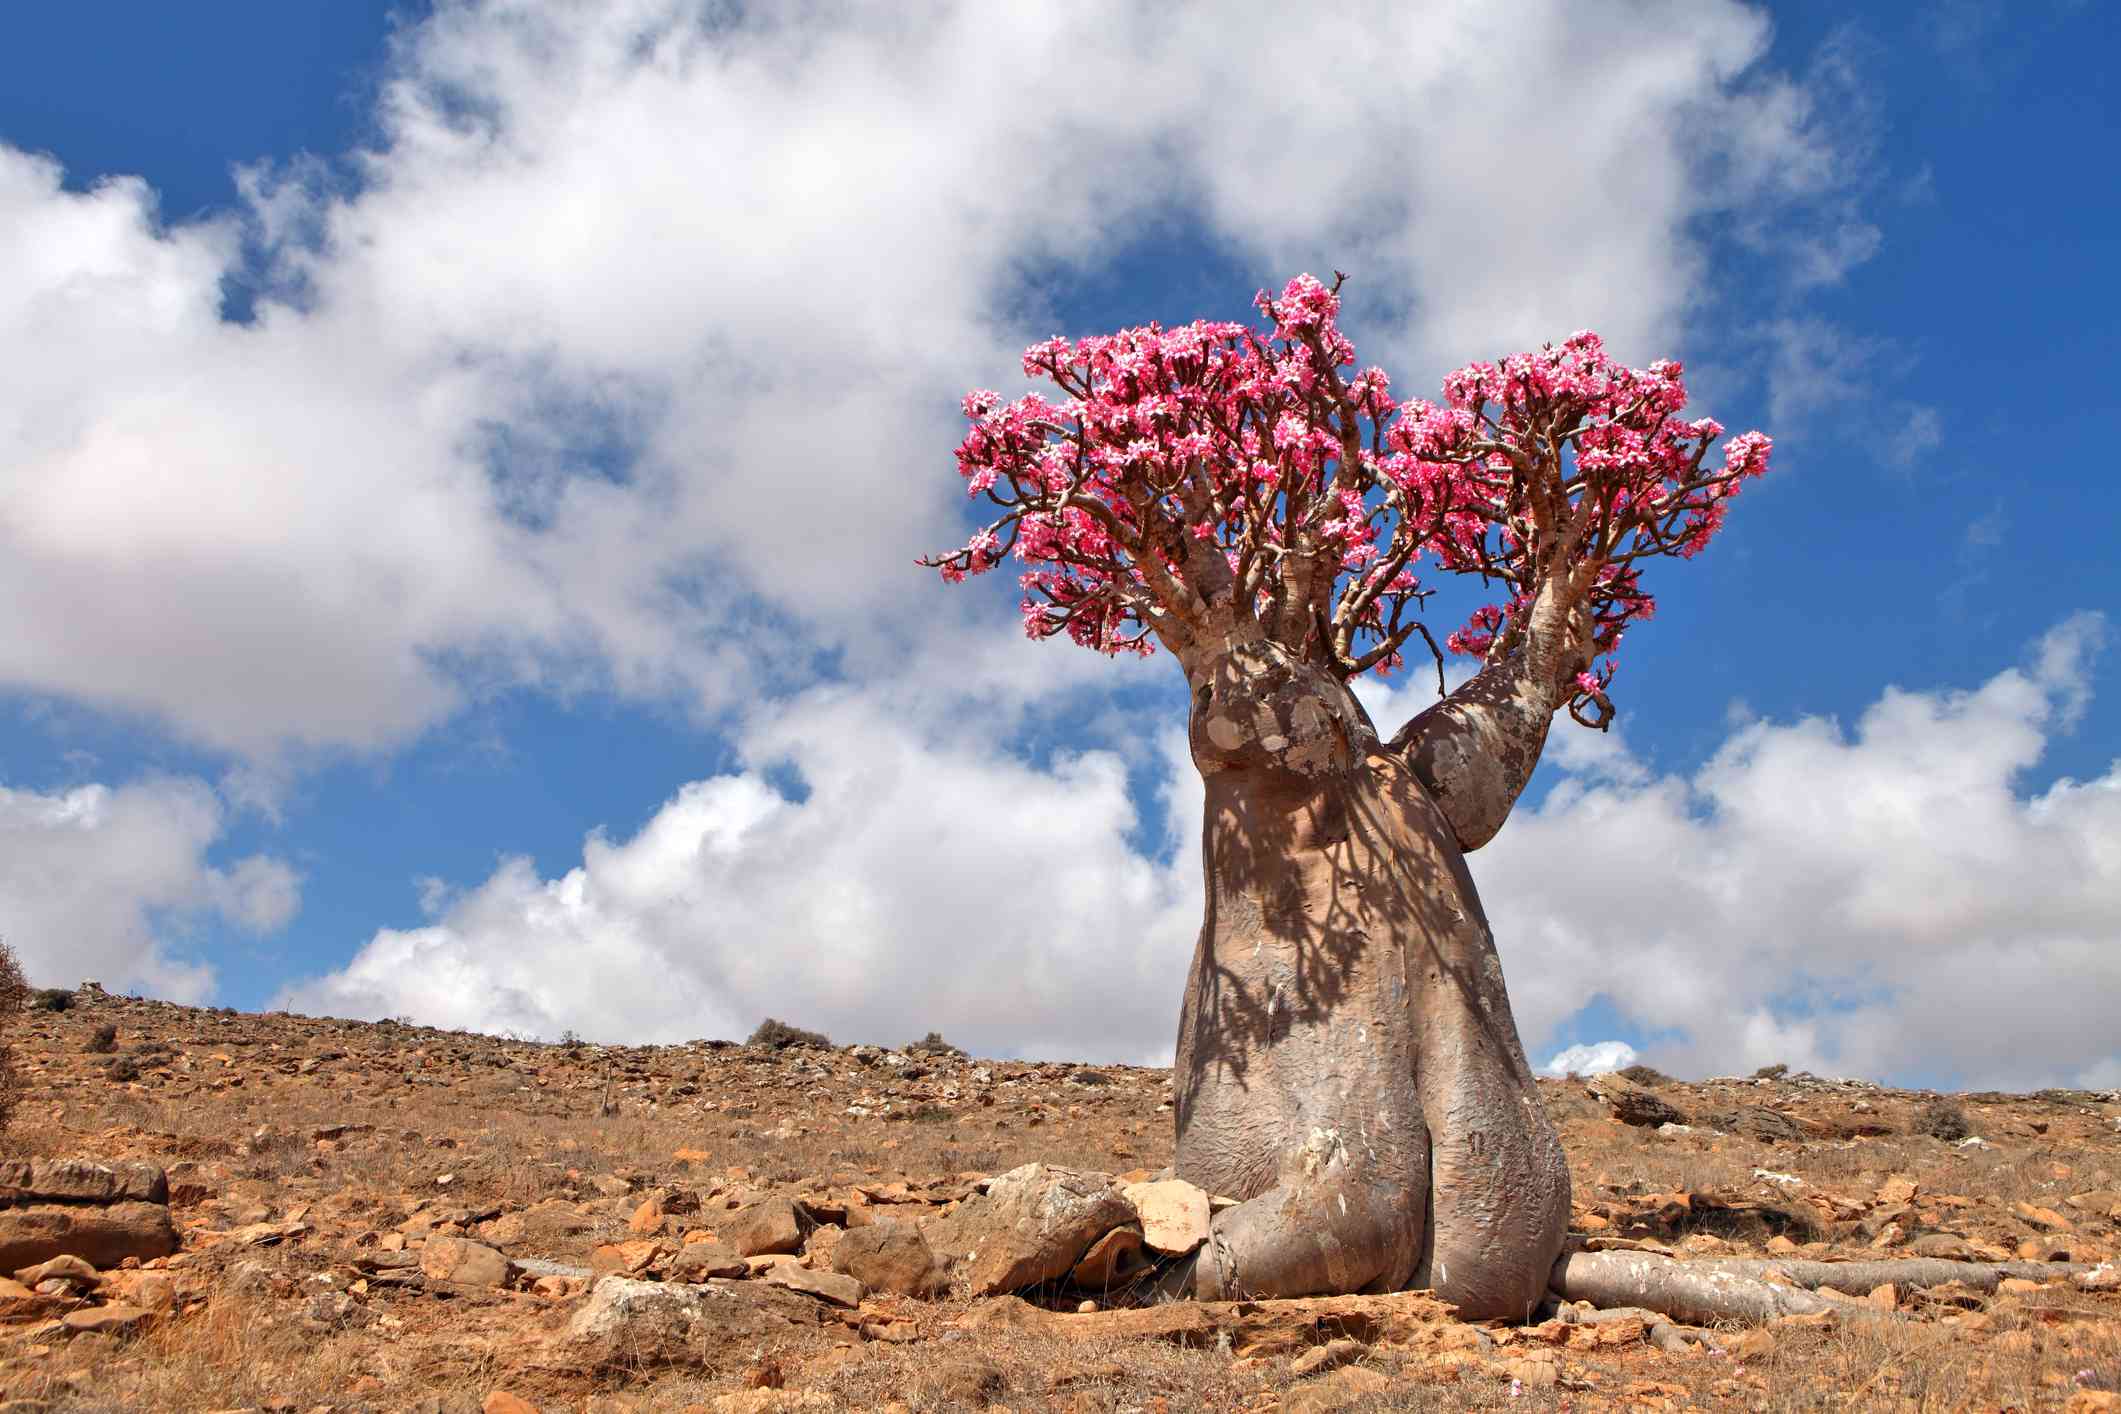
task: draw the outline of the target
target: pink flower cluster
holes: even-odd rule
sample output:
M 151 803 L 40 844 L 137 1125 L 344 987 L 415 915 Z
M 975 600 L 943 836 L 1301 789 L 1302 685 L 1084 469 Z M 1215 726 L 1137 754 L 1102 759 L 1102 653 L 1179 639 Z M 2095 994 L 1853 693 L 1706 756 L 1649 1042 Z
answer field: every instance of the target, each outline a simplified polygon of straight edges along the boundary
M 1716 467 L 1705 459 L 1724 429 L 1711 418 L 1682 419 L 1688 396 L 1676 361 L 1634 370 L 1612 360 L 1594 333 L 1450 373 L 1440 402 L 1397 402 L 1382 369 L 1353 369 L 1355 349 L 1338 327 L 1339 290 L 1304 274 L 1257 300 L 1267 327 L 1204 320 L 1170 330 L 1154 324 L 1072 341 L 1056 336 L 1025 351 L 1024 374 L 1051 384 L 1059 397 L 969 392 L 962 407 L 971 426 L 956 455 L 970 494 L 987 496 L 1000 513 L 961 549 L 923 560 L 954 582 L 1018 558 L 1026 629 L 1035 638 L 1061 633 L 1101 651 L 1151 653 L 1158 627 L 1217 602 L 1272 619 L 1294 574 L 1317 607 L 1276 626 L 1287 636 L 1324 635 L 1318 646 L 1342 672 L 1391 671 L 1418 624 L 1420 563 L 1481 577 L 1506 591 L 1445 640 L 1451 651 L 1478 656 L 1514 652 L 1528 610 L 1543 592 L 1564 595 L 1590 619 L 1598 662 L 1574 678 L 1578 700 L 1602 703 L 1623 629 L 1655 611 L 1638 578 L 1643 558 L 1696 555 L 1717 532 L 1742 481 L 1766 472 L 1772 444 L 1757 431 L 1730 439 Z

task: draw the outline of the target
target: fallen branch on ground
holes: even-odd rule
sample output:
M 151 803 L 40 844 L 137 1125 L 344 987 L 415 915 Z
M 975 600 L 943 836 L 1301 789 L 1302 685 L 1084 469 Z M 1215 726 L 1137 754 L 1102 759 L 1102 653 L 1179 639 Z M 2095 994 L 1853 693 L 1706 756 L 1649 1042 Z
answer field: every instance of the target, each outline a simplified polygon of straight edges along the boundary
M 1959 1282 L 1976 1291 L 1993 1291 L 2005 1277 L 2050 1281 L 2086 1269 L 2075 1264 L 2024 1262 L 1979 1263 L 1934 1259 L 1888 1260 L 1844 1263 L 1769 1259 L 1677 1260 L 1651 1252 L 1567 1252 L 1555 1264 L 1550 1286 L 1563 1301 L 1587 1301 L 1600 1308 L 1637 1307 L 1693 1324 L 1732 1320 L 1761 1323 L 1778 1317 L 1836 1311 L 1855 1317 L 1885 1316 L 1885 1311 L 1814 1294 L 1819 1289 L 1859 1296 L 1887 1283 L 1903 1290 Z M 1765 1279 L 1777 1275 L 1783 1285 Z

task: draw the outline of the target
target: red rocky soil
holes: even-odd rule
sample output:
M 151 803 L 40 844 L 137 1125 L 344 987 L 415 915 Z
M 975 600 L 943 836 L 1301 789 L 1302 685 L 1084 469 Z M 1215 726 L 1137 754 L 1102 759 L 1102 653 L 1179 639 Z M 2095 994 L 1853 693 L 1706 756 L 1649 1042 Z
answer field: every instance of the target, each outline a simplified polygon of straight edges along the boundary
M 1171 1155 L 1167 1070 L 1011 1062 L 867 1047 L 773 1051 L 713 1042 L 635 1048 L 538 1044 L 413 1027 L 195 1009 L 80 991 L 68 1011 L 30 1011 L 11 1032 L 26 1097 L 0 1155 L 0 1339 L 0 1414 L 34 1410 L 486 1411 L 1047 1410 L 1066 1411 L 1734 1408 L 2121 1409 L 2121 1266 L 2121 1182 L 2121 1093 L 1961 1096 L 1967 1139 L 1934 1137 L 1929 1095 L 1801 1076 L 1765 1080 L 1541 1082 L 1572 1162 L 1580 1244 L 1709 1258 L 2022 1260 L 2071 1264 L 1993 1289 L 1878 1287 L 1824 1312 L 1755 1327 L 1688 1329 L 1631 1317 L 1595 1324 L 1571 1307 L 1532 1327 L 1464 1324 L 1424 1294 L 1210 1305 L 1146 1303 L 1147 1287 L 1222 1199 L 1158 1180 Z M 114 1053 L 91 1049 L 105 1025 L 117 1027 Z

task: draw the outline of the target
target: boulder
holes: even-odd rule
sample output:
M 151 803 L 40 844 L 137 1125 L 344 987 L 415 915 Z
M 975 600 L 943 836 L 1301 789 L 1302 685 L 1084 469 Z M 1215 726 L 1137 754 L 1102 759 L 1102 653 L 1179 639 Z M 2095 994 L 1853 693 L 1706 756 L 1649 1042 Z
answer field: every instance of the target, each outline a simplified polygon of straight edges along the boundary
M 129 1256 L 145 1261 L 177 1251 L 177 1237 L 167 1205 L 141 1201 L 125 1201 L 101 1205 L 42 1204 L 0 1209 L 0 1270 L 14 1271 L 63 1254 L 78 1256 L 99 1268 L 115 1268 Z
M 1139 1216 L 1144 1246 L 1171 1257 L 1189 1253 L 1208 1239 L 1210 1204 L 1206 1192 L 1181 1179 L 1129 1184 L 1120 1190 Z
M 1616 1118 L 1629 1125 L 1654 1128 L 1663 1124 L 1687 1124 L 1687 1116 L 1675 1107 L 1646 1090 L 1610 1074 L 1594 1077 L 1588 1083 L 1588 1090 L 1607 1104 Z
M 823 1322 L 822 1307 L 811 1297 L 761 1283 L 713 1280 L 703 1285 L 679 1285 L 610 1276 L 598 1280 L 581 1309 L 570 1319 L 553 1354 L 553 1363 L 562 1368 L 620 1368 L 635 1372 L 644 1366 L 698 1362 L 708 1343 L 761 1339 L 785 1333 L 789 1326 L 814 1327 Z
M 802 1231 L 798 1211 L 791 1201 L 782 1197 L 769 1197 L 740 1208 L 713 1223 L 718 1241 L 741 1256 L 797 1252 L 802 1245 Z
M 126 1202 L 168 1204 L 169 1193 L 165 1169 L 136 1161 L 108 1164 L 80 1159 L 36 1159 L 0 1160 L 0 1203 L 12 1204 L 53 1202 L 107 1204 Z
M 1003 1294 L 1062 1278 L 1072 1270 L 1098 1238 L 1135 1218 L 1134 1210 L 1108 1175 L 1033 1163 L 994 1177 L 984 1195 L 969 1199 L 931 1230 L 930 1242 L 977 1296 Z
M 445 1236 L 431 1236 L 421 1251 L 420 1269 L 428 1278 L 470 1287 L 497 1288 L 506 1286 L 517 1270 L 504 1254 L 483 1244 L 464 1239 Z
M 910 1223 L 885 1222 L 848 1231 L 831 1250 L 831 1270 L 854 1277 L 870 1289 L 917 1297 L 935 1295 L 946 1282 L 942 1265 L 922 1233 Z

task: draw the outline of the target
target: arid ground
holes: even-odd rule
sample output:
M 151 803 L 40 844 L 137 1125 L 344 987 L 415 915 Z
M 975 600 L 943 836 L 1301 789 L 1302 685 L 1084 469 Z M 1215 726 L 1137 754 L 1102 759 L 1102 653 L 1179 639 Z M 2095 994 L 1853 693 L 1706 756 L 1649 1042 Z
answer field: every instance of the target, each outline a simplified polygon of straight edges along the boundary
M 1024 1295 L 969 1295 L 962 1271 L 931 1297 L 889 1293 L 833 1271 L 833 1249 L 871 1226 L 941 1234 L 991 1177 L 1032 1162 L 1150 1179 L 1171 1160 L 1167 1070 L 1005 1061 L 878 1047 L 773 1050 L 718 1042 L 635 1048 L 514 1041 L 407 1026 L 203 1010 L 82 991 L 65 1010 L 31 1009 L 10 1031 L 23 1095 L 0 1158 L 147 1162 L 165 1171 L 173 1255 L 17 1273 L 0 1304 L 0 1414 L 32 1410 L 626 1411 L 836 1409 L 1108 1411 L 1402 1409 L 2101 1409 L 2121 1406 L 2121 1289 L 2082 1267 L 2121 1255 L 2121 1092 L 1938 1096 L 1804 1076 L 1620 1082 L 1542 1081 L 1574 1171 L 1575 1231 L 1589 1248 L 1636 1247 L 1682 1255 L 2059 1261 L 2052 1280 L 1870 1292 L 1833 1313 L 1652 1341 L 1645 1321 L 1468 1326 L 1419 1295 L 1182 1307 L 1140 1305 L 1139 1287 L 1091 1292 L 1055 1279 Z M 604 1277 L 663 1283 L 691 1302 L 584 1328 L 593 1283 Z M 787 1241 L 766 1230 L 794 1215 Z

